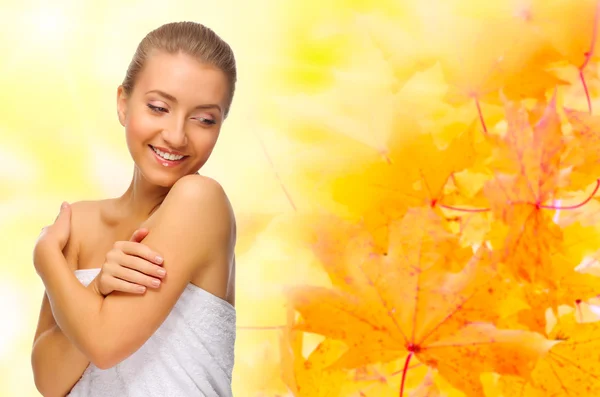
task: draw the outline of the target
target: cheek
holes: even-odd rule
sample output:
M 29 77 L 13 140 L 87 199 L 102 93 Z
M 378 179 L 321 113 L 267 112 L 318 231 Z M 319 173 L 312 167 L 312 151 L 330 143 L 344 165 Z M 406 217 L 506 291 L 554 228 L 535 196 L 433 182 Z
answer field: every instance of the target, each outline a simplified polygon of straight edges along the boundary
M 156 123 L 152 121 L 151 117 L 143 114 L 132 114 L 128 119 L 125 128 L 126 134 L 126 138 L 129 145 L 141 141 L 148 139 L 156 129 Z
M 198 131 L 198 134 L 194 136 L 191 134 L 190 140 L 198 156 L 199 157 L 205 159 L 211 154 L 217 142 L 219 133 L 216 131 Z

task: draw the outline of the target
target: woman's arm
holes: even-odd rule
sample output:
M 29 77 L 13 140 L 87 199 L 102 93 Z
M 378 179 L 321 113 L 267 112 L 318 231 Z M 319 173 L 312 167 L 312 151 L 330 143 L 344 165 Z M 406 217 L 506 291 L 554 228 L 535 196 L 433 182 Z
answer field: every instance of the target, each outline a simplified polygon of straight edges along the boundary
M 66 395 L 80 378 L 90 362 L 86 356 L 74 346 L 70 340 L 64 335 L 54 320 L 47 295 L 44 294 L 38 325 L 38 329 L 35 336 L 31 359 L 35 385 L 39 392 L 46 397 L 62 397 Z M 92 282 L 89 288 L 95 288 Z
M 32 371 L 36 388 L 44 397 L 65 396 L 79 379 L 89 364 L 87 357 L 75 347 L 59 328 L 53 316 L 48 297 L 44 291 L 37 327 L 34 338 L 31 356 Z M 69 240 L 66 247 L 62 251 L 67 258 L 77 256 L 78 244 L 73 236 Z M 89 289 L 97 290 L 95 280 L 89 285 Z M 70 270 L 73 271 L 78 267 L 71 262 Z M 78 204 L 74 204 L 72 208 L 79 213 Z
M 198 175 L 191 175 L 180 179 L 173 187 L 159 209 L 154 213 L 145 226 L 150 231 L 143 243 L 163 255 L 165 269 L 168 275 L 158 290 L 149 290 L 144 296 L 133 296 L 121 294 L 113 294 L 103 299 L 81 285 L 71 273 L 57 244 L 40 242 L 36 250 L 36 267 L 44 282 L 56 321 L 67 337 L 98 367 L 104 369 L 112 367 L 139 349 L 156 330 L 168 315 L 186 286 L 200 267 L 229 266 L 235 240 L 233 214 L 225 194 L 220 186 L 212 180 Z
M 57 325 L 54 319 L 48 298 L 45 292 L 35 337 L 31 360 L 35 383 L 42 396 L 63 396 L 68 393 L 79 379 L 89 364 L 88 358 L 74 346 Z M 119 291 L 129 293 L 135 293 L 135 287 L 141 285 L 136 283 L 147 282 L 147 286 L 151 286 L 150 280 L 154 280 L 155 273 L 160 267 L 153 264 L 150 260 L 156 261 L 157 253 L 138 243 L 148 234 L 146 229 L 137 229 L 128 242 L 124 242 L 129 251 L 115 252 L 114 248 L 107 255 L 107 261 L 103 264 L 100 272 L 87 287 L 100 296 L 106 296 L 114 291 Z M 130 266 L 129 270 L 134 269 L 133 274 L 121 272 L 125 265 Z M 112 261 L 108 259 L 112 252 Z M 72 271 L 77 267 L 71 266 Z

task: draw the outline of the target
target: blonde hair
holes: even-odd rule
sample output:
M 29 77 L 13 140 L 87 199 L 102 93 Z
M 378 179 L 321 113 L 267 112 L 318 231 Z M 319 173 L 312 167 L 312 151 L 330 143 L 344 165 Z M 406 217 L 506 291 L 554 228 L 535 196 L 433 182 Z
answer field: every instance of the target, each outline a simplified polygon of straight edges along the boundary
M 229 93 L 228 100 L 225 110 L 225 116 L 227 116 L 233 98 L 237 76 L 235 57 L 230 46 L 209 28 L 199 23 L 185 21 L 181 22 L 168 23 L 157 28 L 146 35 L 139 44 L 128 68 L 122 85 L 125 94 L 130 95 L 133 91 L 137 76 L 143 68 L 150 53 L 155 50 L 164 51 L 170 54 L 176 54 L 181 52 L 195 58 L 201 62 L 218 68 L 225 74 L 229 84 Z

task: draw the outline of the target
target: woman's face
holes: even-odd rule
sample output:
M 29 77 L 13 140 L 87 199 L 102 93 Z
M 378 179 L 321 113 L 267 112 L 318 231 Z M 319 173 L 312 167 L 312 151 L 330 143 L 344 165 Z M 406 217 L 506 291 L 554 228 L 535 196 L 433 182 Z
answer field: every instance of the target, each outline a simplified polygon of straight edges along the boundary
M 229 88 L 225 74 L 220 70 L 212 66 L 203 64 L 191 57 L 182 53 L 174 55 L 163 52 L 154 52 L 148 58 L 143 68 L 137 77 L 133 91 L 128 98 L 120 86 L 118 92 L 118 113 L 121 124 L 125 127 L 127 144 L 130 152 L 139 172 L 150 182 L 158 186 L 169 187 L 183 176 L 197 172 L 207 161 L 217 141 L 223 120 Z

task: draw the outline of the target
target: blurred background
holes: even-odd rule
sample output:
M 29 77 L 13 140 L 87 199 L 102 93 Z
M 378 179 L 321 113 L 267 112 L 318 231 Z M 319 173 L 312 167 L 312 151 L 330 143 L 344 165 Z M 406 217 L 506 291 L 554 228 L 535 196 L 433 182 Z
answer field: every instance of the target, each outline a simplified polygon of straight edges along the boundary
M 53 221 L 61 203 L 120 196 L 130 182 L 133 167 L 116 114 L 116 92 L 139 41 L 151 30 L 170 21 L 193 20 L 211 27 L 233 47 L 237 59 L 239 82 L 230 116 L 224 125 L 216 150 L 201 172 L 221 182 L 232 200 L 239 224 L 237 291 L 238 328 L 234 390 L 236 396 L 398 395 L 403 360 L 353 378 L 363 386 L 331 390 L 324 386 L 335 380 L 296 373 L 296 381 L 290 381 L 282 337 L 290 320 L 282 289 L 296 284 L 328 285 L 329 281 L 308 243 L 314 236 L 311 219 L 331 215 L 368 223 L 374 235 L 380 233 L 395 195 L 384 189 L 362 200 L 366 187 L 344 178 L 344 170 L 360 178 L 363 159 L 403 165 L 435 163 L 433 152 L 407 152 L 405 158 L 390 158 L 388 143 L 416 133 L 429 134 L 438 148 L 443 148 L 469 126 L 479 132 L 506 129 L 501 95 L 513 100 L 549 99 L 557 85 L 559 102 L 584 113 L 599 106 L 596 49 L 595 1 L 546 0 L 444 1 L 425 0 L 243 1 L 67 0 L 56 2 L 0 0 L 0 252 L 0 396 L 38 396 L 31 373 L 30 353 L 44 287 L 34 271 L 31 253 L 41 227 Z M 306 333 L 300 350 L 306 357 L 323 338 Z M 590 194 L 594 176 L 569 197 L 574 204 Z M 573 216 L 598 219 L 598 203 L 594 200 Z M 482 184 L 483 174 L 471 173 L 461 181 L 471 181 L 473 197 Z M 415 372 L 407 384 L 417 387 L 425 373 Z M 468 238 L 476 240 L 476 228 Z

